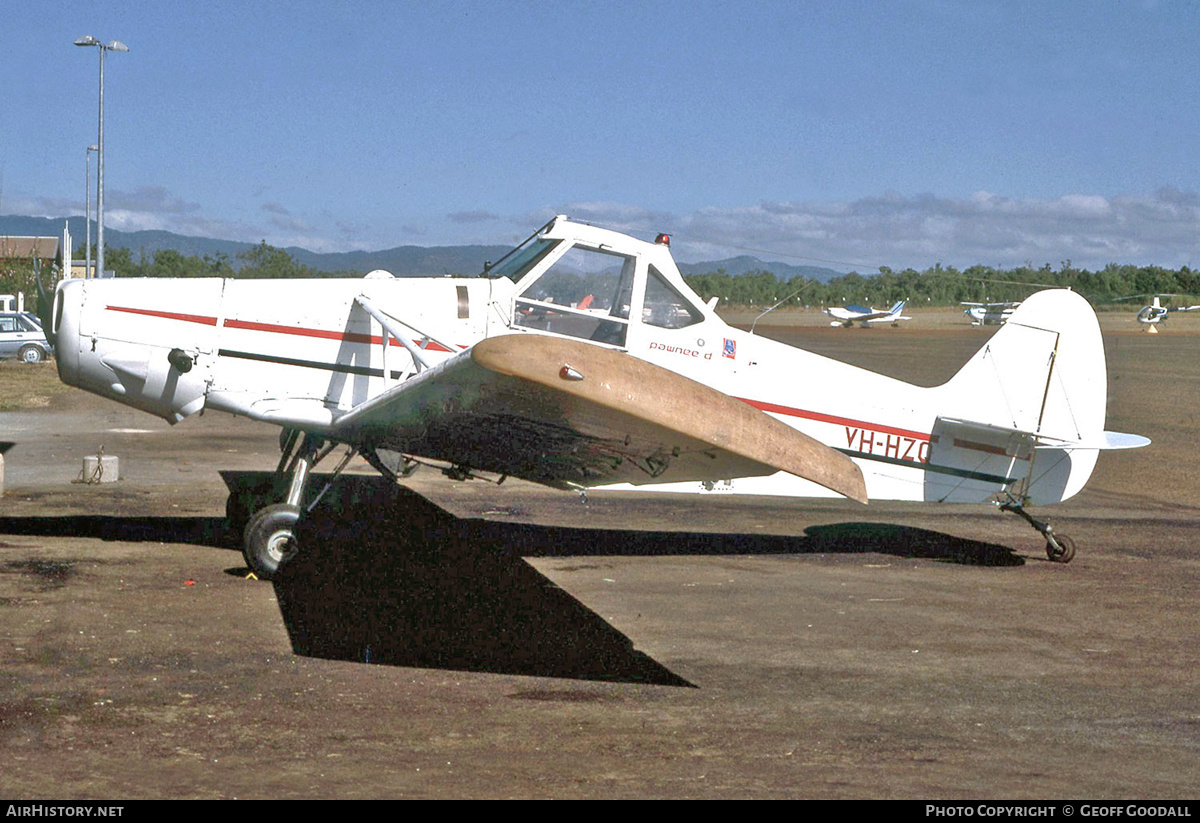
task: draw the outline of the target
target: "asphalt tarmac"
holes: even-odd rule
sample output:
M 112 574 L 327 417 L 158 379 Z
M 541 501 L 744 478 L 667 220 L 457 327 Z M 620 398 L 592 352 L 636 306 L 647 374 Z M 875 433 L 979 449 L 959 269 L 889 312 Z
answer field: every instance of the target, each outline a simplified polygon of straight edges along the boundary
M 277 431 L 226 415 L 208 414 L 173 428 L 148 416 L 74 391 L 41 410 L 0 413 L 0 440 L 12 440 L 0 513 L 0 797 L 34 799 L 242 798 L 663 798 L 1180 799 L 1200 795 L 1199 479 L 1193 442 L 1200 399 L 1199 335 L 1187 329 L 1153 336 L 1106 328 L 1110 368 L 1109 427 L 1155 438 L 1148 450 L 1103 456 L 1091 486 L 1073 501 L 1039 512 L 1080 546 L 1072 564 L 1048 563 L 1040 535 L 1016 517 L 985 508 L 591 493 L 587 500 L 518 483 L 454 482 L 425 469 L 399 490 L 357 470 L 332 489 L 304 528 L 306 555 L 275 585 L 250 579 L 224 525 L 224 471 L 238 477 L 275 467 Z M 765 332 L 917 382 L 939 383 L 987 337 L 987 329 L 901 329 L 767 328 Z M 120 482 L 77 484 L 83 456 L 101 448 L 120 458 Z

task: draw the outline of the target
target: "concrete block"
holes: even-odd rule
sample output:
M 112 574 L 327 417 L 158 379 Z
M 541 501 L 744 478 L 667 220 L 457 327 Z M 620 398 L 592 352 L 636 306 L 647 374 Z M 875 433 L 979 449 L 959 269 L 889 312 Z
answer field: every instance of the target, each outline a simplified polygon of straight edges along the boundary
M 91 484 L 117 482 L 119 478 L 119 464 L 118 457 L 114 455 L 90 455 L 83 458 L 82 482 Z
M 3 496 L 4 492 L 5 479 L 4 474 L 4 454 L 16 444 L 12 442 L 0 442 L 0 496 Z

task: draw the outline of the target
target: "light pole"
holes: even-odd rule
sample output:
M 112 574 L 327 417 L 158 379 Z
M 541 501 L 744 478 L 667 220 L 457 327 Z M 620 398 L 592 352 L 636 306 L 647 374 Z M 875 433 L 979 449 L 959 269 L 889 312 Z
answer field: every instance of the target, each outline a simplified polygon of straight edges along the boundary
M 85 259 L 85 268 L 84 279 L 92 277 L 91 268 L 91 206 L 90 183 L 90 161 L 91 153 L 98 150 L 98 145 L 87 146 L 86 155 L 85 200 L 85 224 L 86 236 Z
M 99 72 L 99 90 L 98 147 L 97 235 L 97 274 L 103 276 L 105 251 L 104 244 L 104 60 L 106 51 L 129 52 L 128 47 L 115 39 L 106 45 L 89 34 L 74 41 L 74 45 L 87 47 L 94 46 L 100 49 Z

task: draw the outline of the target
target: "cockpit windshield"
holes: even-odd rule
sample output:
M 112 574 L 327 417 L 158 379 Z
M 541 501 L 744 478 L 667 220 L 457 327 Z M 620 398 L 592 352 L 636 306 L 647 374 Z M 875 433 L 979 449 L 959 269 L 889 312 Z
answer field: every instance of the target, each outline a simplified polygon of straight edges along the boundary
M 705 316 L 677 279 L 674 283 L 652 260 L 663 252 L 650 250 L 643 244 L 614 242 L 609 236 L 591 236 L 581 230 L 560 239 L 545 238 L 546 226 L 488 268 L 489 276 L 507 278 L 518 284 L 512 297 L 510 325 L 620 347 L 626 346 L 631 327 L 647 326 L 675 330 L 704 322 Z
M 488 276 L 493 278 L 504 277 L 516 282 L 550 253 L 562 241 L 537 238 L 529 240 L 523 245 L 518 247 L 488 269 Z

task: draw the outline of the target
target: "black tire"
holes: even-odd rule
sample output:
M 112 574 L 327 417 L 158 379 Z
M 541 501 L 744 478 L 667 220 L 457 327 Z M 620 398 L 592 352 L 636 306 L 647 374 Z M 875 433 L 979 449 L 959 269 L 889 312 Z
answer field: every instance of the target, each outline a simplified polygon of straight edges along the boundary
M 1055 534 L 1052 541 L 1048 539 L 1046 549 L 1048 558 L 1053 562 L 1064 563 L 1069 563 L 1074 557 L 1076 553 L 1076 545 L 1072 538 L 1065 535 Z
M 247 565 L 260 579 L 271 580 L 282 566 L 299 549 L 293 532 L 301 514 L 299 508 L 285 503 L 281 503 L 265 507 L 252 516 L 246 526 L 243 553 Z
M 21 362 L 29 364 L 34 364 L 39 363 L 46 359 L 46 355 L 42 349 L 36 346 L 29 345 L 20 349 L 18 355 Z

